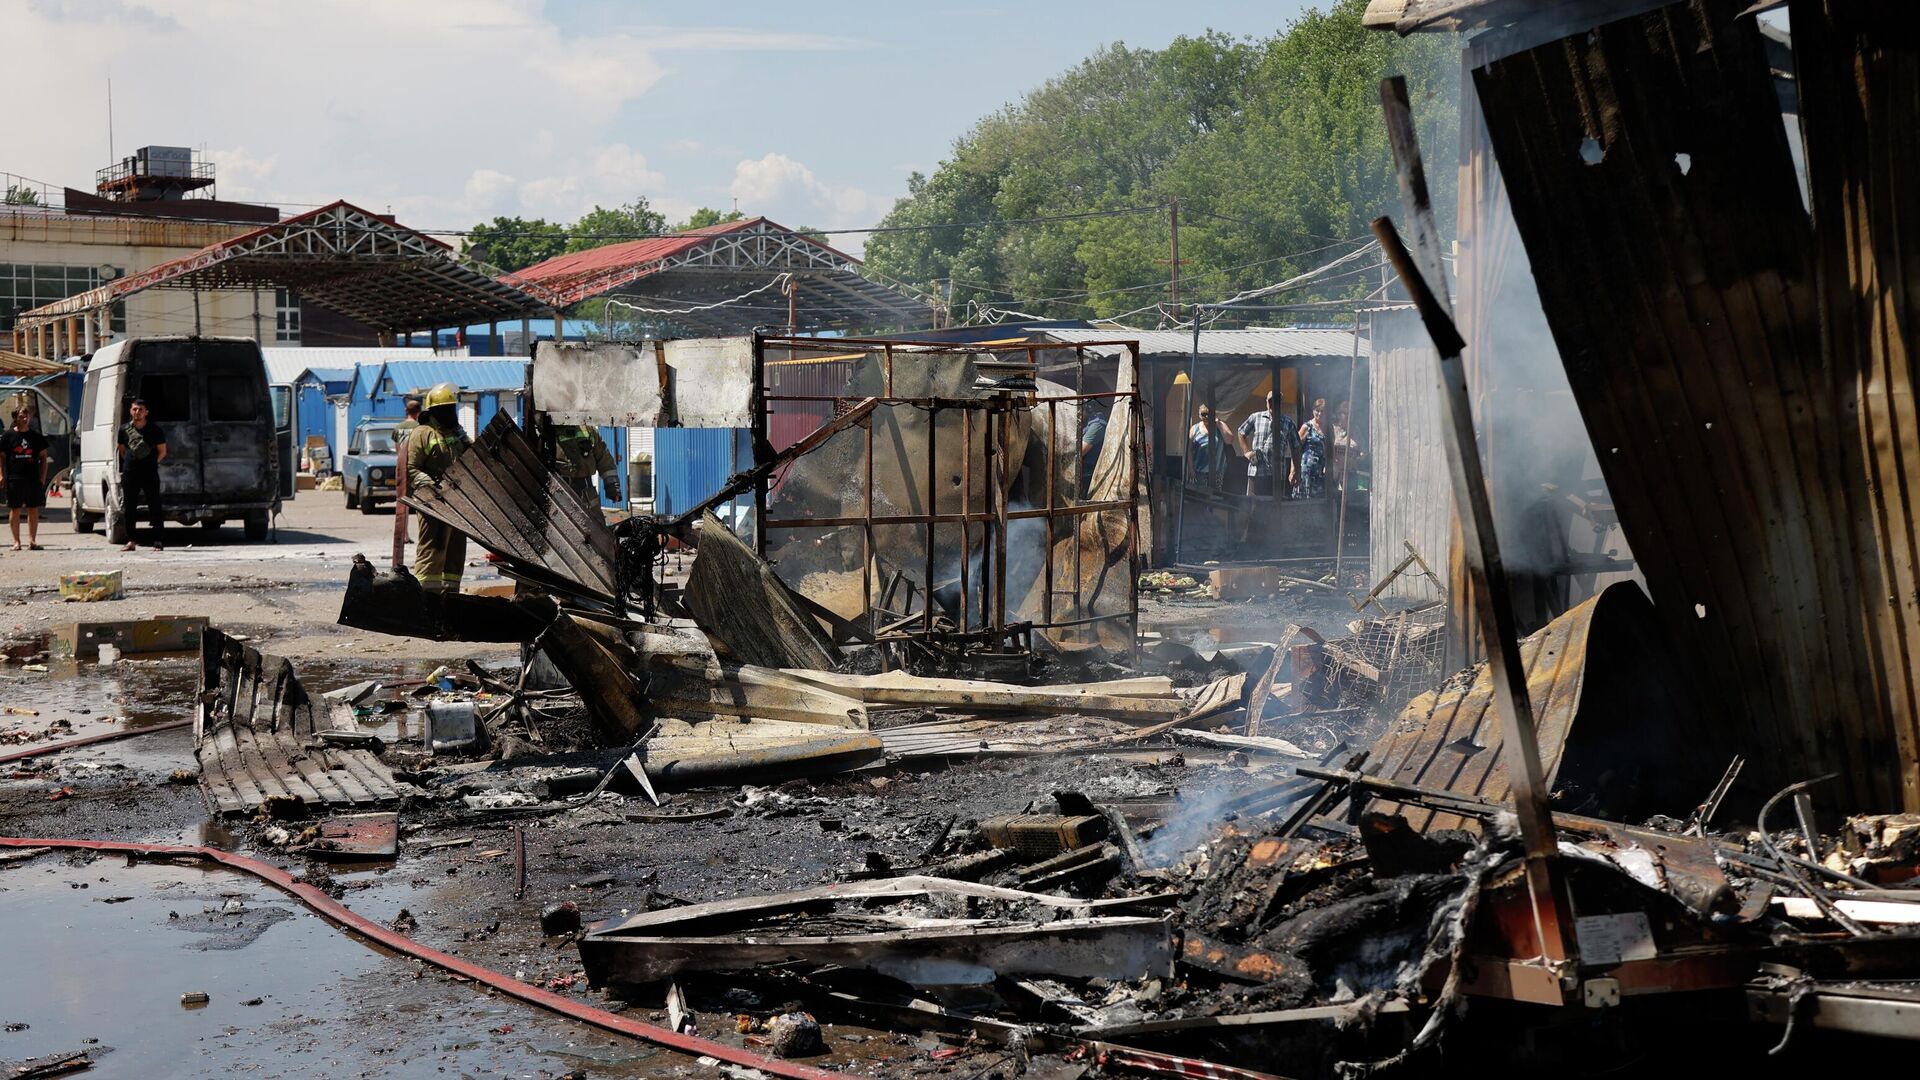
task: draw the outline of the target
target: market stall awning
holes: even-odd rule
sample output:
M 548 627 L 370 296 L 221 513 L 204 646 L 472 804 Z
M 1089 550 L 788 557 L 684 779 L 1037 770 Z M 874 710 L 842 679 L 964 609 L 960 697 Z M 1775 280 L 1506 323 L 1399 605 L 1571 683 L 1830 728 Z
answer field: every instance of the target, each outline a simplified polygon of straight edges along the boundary
M 0 376 L 26 377 L 43 375 L 67 370 L 67 365 L 58 361 L 34 357 L 0 348 Z
M 19 315 L 18 324 L 22 329 L 79 317 L 147 289 L 226 290 L 289 288 L 310 301 L 377 329 L 399 333 L 544 313 L 556 305 L 547 294 L 509 275 L 497 277 L 441 241 L 342 201 L 221 241 L 188 255 Z
M 563 307 L 601 296 L 619 302 L 610 315 L 668 322 L 698 336 L 744 335 L 757 327 L 786 326 L 788 319 L 787 283 L 796 290 L 792 309 L 801 330 L 923 328 L 931 321 L 932 305 L 900 284 L 884 281 L 864 269 L 859 260 L 766 218 L 751 218 L 668 236 L 629 241 L 560 256 L 519 271 L 511 278 L 548 293 Z

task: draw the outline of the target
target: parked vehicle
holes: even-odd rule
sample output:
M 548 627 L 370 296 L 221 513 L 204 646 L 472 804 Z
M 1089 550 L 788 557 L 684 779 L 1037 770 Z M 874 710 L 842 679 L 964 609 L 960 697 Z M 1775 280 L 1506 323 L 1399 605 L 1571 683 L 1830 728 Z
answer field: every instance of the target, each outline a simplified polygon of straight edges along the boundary
M 361 422 L 352 436 L 341 468 L 342 484 L 348 509 L 359 508 L 364 514 L 373 514 L 381 500 L 392 502 L 396 495 L 397 441 L 394 426 L 402 421 L 390 419 L 370 419 Z
M 241 338 L 170 336 L 127 339 L 96 351 L 87 370 L 77 422 L 79 453 L 74 473 L 73 508 L 75 531 L 89 532 L 104 522 L 110 541 L 126 542 L 131 528 L 120 508 L 116 433 L 127 420 L 127 403 L 141 397 L 166 436 L 168 455 L 159 468 L 163 518 L 182 523 L 198 522 L 209 531 L 236 517 L 244 522 L 247 539 L 262 540 L 292 483 L 291 462 L 281 451 L 291 436 L 291 424 L 278 422 L 285 411 L 275 405 L 290 400 L 291 387 L 269 387 L 262 355 L 256 342 Z

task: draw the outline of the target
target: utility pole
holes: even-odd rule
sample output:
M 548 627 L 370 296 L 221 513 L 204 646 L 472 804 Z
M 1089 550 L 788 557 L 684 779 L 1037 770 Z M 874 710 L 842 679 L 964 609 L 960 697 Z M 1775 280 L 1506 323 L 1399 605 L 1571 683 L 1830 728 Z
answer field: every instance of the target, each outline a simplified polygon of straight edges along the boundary
M 1169 205 L 1170 217 L 1170 260 L 1171 264 L 1170 303 L 1174 319 L 1178 321 L 1180 313 L 1179 284 L 1180 261 L 1178 243 L 1179 203 L 1177 195 L 1170 197 Z
M 1162 261 L 1171 266 L 1170 294 L 1169 303 L 1173 319 L 1177 322 L 1180 314 L 1179 283 L 1179 274 L 1182 261 L 1179 256 L 1178 237 L 1179 215 L 1179 202 L 1177 196 L 1169 196 L 1170 259 Z

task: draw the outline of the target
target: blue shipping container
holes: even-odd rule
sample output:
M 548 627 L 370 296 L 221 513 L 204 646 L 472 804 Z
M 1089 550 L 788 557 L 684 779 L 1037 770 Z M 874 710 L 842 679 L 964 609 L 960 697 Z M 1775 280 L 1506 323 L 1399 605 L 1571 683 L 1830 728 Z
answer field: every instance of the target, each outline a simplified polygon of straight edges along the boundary
M 733 474 L 751 466 L 751 432 L 747 429 L 659 428 L 654 433 L 655 514 L 666 516 L 677 514 L 697 505 L 719 491 Z

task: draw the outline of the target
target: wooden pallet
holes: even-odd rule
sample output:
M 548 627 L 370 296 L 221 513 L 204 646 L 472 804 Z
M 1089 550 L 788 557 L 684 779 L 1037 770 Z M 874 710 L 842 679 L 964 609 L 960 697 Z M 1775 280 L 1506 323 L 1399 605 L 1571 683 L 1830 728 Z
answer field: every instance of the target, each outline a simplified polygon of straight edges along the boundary
M 250 815 L 267 802 L 296 802 L 313 814 L 390 807 L 401 798 L 389 769 L 370 750 L 322 745 L 320 734 L 343 719 L 350 725 L 350 713 L 336 719 L 315 705 L 285 659 L 261 653 L 210 627 L 202 638 L 202 665 L 195 733 L 202 788 L 212 810 L 222 816 Z

